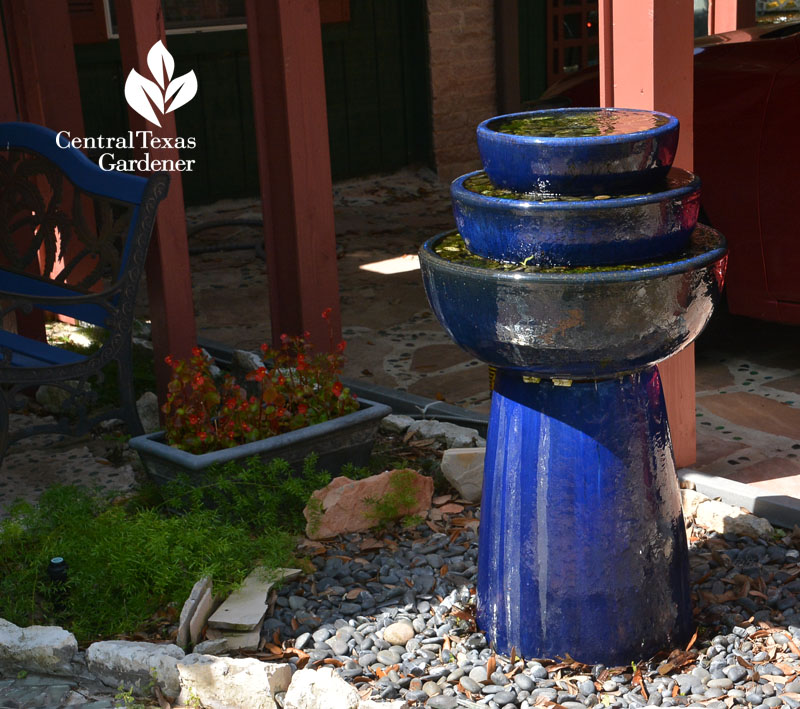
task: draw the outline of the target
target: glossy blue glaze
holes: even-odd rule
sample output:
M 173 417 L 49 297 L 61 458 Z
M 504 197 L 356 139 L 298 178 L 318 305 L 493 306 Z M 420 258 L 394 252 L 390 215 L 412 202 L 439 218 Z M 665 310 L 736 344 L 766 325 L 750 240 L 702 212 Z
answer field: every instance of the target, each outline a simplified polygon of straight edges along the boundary
M 471 191 L 463 183 L 480 172 L 469 173 L 455 180 L 450 187 L 456 224 L 468 247 L 475 254 L 502 261 L 531 263 L 542 266 L 605 265 L 651 261 L 668 257 L 684 249 L 697 222 L 699 210 L 700 180 L 686 171 L 673 168 L 663 190 L 649 195 L 584 201 L 541 201 L 493 197 Z
M 427 241 L 419 252 L 423 280 L 432 309 L 453 340 L 472 355 L 494 366 L 520 370 L 546 378 L 585 379 L 607 377 L 645 367 L 664 359 L 691 342 L 706 325 L 723 287 L 726 247 L 723 235 L 701 224 L 692 235 L 692 254 L 659 266 L 620 271 L 608 270 L 569 273 L 503 272 L 450 262 L 435 253 L 433 247 L 445 234 Z
M 477 133 L 478 145 L 484 167 L 495 184 L 520 192 L 534 191 L 576 195 L 620 193 L 627 191 L 646 191 L 664 177 L 672 164 L 677 147 L 679 134 L 679 120 L 666 114 L 658 114 L 668 119 L 665 125 L 645 131 L 618 135 L 579 137 L 531 137 L 498 132 L 494 128 L 513 119 L 539 114 L 560 114 L 603 111 L 612 112 L 620 109 L 568 108 L 536 112 L 510 114 L 489 119 L 478 126 Z M 652 113 L 631 109 L 621 109 L 640 113 Z
M 496 376 L 487 444 L 481 512 L 478 575 L 478 624 L 498 651 L 507 654 L 514 648 L 525 657 L 571 656 L 581 662 L 620 665 L 649 656 L 662 647 L 686 642 L 691 626 L 687 548 L 664 403 L 657 369 L 653 367 L 619 378 L 556 387 L 551 382 L 525 383 L 520 374 L 499 370 Z

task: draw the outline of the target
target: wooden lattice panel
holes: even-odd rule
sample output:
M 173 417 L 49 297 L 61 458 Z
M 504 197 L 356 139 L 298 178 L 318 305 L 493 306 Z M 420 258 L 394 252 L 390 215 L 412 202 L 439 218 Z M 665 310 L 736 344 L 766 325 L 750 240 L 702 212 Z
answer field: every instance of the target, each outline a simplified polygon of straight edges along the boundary
M 576 71 L 584 67 L 598 63 L 598 2 L 594 0 L 547 0 L 547 81 L 549 85 L 565 75 Z

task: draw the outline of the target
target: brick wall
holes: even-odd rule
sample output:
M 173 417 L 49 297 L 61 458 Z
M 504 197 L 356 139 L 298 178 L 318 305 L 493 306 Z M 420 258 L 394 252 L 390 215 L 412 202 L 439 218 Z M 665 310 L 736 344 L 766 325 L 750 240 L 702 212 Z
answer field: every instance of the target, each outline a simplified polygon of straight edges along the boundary
M 494 0 L 427 0 L 432 101 L 433 144 L 437 171 L 440 178 L 446 181 L 480 167 L 475 135 L 477 124 L 497 113 L 495 62 Z

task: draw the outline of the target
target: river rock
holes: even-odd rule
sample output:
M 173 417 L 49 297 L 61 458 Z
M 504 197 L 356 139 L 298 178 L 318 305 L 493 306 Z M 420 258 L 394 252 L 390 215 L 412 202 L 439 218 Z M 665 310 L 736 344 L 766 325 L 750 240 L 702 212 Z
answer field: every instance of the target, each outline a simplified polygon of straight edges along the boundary
M 77 650 L 77 642 L 73 634 L 57 626 L 33 626 L 22 628 L 0 617 L 0 667 L 59 675 L 70 674 L 72 670 L 71 662 Z
M 275 693 L 287 691 L 292 677 L 291 669 L 288 663 L 265 663 L 253 658 L 234 659 L 225 657 L 216 657 L 194 653 L 183 658 L 177 665 L 180 681 L 180 695 L 177 703 L 192 707 L 197 701 L 208 709 L 229 709 L 233 707 L 247 707 L 251 709 L 276 709 Z
M 410 622 L 397 622 L 385 627 L 383 638 L 392 645 L 403 646 L 417 634 Z
M 373 506 L 366 499 L 382 499 L 391 489 L 392 477 L 398 473 L 408 473 L 416 502 L 409 508 L 401 510 L 403 515 L 412 515 L 430 509 L 433 490 L 433 479 L 412 470 L 392 470 L 360 480 L 354 480 L 344 477 L 337 477 L 326 487 L 314 492 L 303 513 L 307 521 L 306 534 L 310 539 L 325 539 L 341 534 L 366 530 L 375 525 L 376 519 L 372 516 Z
M 125 641 L 101 641 L 92 644 L 86 651 L 86 658 L 89 670 L 104 684 L 115 689 L 122 685 L 126 688 L 131 688 L 135 694 L 142 695 L 149 693 L 149 686 L 152 680 L 156 681 L 166 696 L 174 699 L 180 690 L 177 662 L 184 658 L 184 651 L 176 645 Z
M 469 447 L 467 448 L 452 448 L 445 451 L 441 463 L 441 469 L 445 477 L 458 492 L 462 498 L 471 502 L 477 502 L 481 500 L 484 468 L 485 447 Z
M 360 698 L 356 689 L 336 674 L 332 667 L 324 667 L 317 670 L 299 670 L 294 674 L 284 699 L 284 709 L 355 709 L 359 706 Z

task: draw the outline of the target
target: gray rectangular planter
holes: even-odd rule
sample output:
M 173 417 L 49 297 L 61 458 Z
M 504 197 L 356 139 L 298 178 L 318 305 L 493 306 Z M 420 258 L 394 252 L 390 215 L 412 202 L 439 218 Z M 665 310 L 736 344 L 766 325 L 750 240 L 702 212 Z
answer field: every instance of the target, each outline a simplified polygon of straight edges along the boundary
M 161 431 L 132 438 L 129 442 L 130 447 L 137 451 L 147 471 L 156 482 L 161 484 L 171 481 L 181 473 L 186 473 L 190 479 L 200 479 L 206 470 L 213 465 L 257 457 L 264 461 L 279 458 L 285 459 L 296 469 L 300 469 L 303 461 L 309 454 L 316 453 L 318 457 L 318 469 L 324 469 L 334 475 L 347 463 L 364 467 L 368 462 L 380 420 L 391 413 L 391 407 L 359 398 L 361 407 L 358 411 L 317 424 L 250 443 L 203 454 L 194 454 L 172 447 L 165 442 L 165 432 Z

